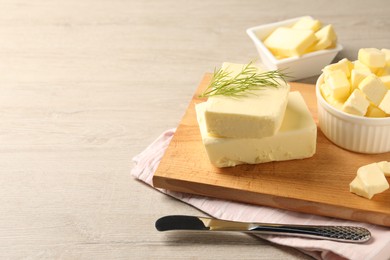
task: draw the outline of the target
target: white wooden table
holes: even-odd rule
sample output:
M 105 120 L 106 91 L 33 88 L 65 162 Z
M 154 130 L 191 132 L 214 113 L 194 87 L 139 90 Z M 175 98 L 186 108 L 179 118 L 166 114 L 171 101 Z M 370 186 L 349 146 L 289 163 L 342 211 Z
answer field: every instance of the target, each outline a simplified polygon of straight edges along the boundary
M 168 214 L 202 214 L 196 210 L 148 187 L 130 176 L 131 158 L 142 150 L 162 132 L 177 125 L 196 87 L 204 74 L 225 61 L 244 63 L 257 57 L 255 49 L 245 32 L 246 28 L 256 25 L 304 15 L 311 15 L 325 22 L 333 24 L 345 49 L 337 58 L 346 57 L 354 60 L 360 47 L 390 48 L 390 5 L 385 1 L 242 1 L 238 0 L 218 1 L 188 1 L 74 0 L 62 1 L 40 0 L 1 0 L 0 8 L 0 259 L 257 259 L 310 259 L 296 250 L 274 245 L 247 235 L 195 235 L 157 233 L 154 228 L 154 222 L 158 217 Z M 314 83 L 315 77 L 303 81 Z

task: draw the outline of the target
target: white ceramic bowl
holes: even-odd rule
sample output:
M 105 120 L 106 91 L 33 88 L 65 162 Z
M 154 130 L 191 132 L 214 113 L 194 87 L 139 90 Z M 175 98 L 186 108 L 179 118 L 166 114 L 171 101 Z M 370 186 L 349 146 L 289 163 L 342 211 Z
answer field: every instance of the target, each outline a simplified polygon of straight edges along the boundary
M 316 93 L 317 101 L 319 126 L 321 130 L 328 139 L 337 145 L 345 149 L 356 152 L 373 154 L 371 153 L 382 153 L 390 151 L 390 117 L 380 118 L 371 118 L 352 115 L 344 112 L 335 108 L 326 102 L 321 93 L 320 87 L 324 80 L 323 73 L 318 79 L 316 85 Z
M 321 74 L 321 69 L 332 62 L 338 52 L 342 50 L 342 47 L 339 43 L 334 49 L 316 51 L 297 57 L 292 57 L 279 60 L 274 56 L 262 42 L 272 31 L 279 27 L 292 25 L 303 17 L 298 17 L 291 19 L 282 21 L 258 26 L 247 29 L 247 33 L 254 43 L 260 56 L 261 62 L 267 69 L 272 70 L 281 69 L 287 71 L 292 78 L 290 80 L 296 80 L 313 76 Z

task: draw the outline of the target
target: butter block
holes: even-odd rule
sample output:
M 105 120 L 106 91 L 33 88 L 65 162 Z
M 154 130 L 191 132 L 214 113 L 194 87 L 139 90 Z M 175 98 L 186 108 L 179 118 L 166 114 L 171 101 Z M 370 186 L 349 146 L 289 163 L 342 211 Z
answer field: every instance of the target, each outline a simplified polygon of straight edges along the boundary
M 318 20 L 313 19 L 310 17 L 303 17 L 295 23 L 292 27 L 293 29 L 297 29 L 312 30 L 313 32 L 317 32 L 321 27 L 322 25 L 320 21 Z
M 337 36 L 334 30 L 332 25 L 327 25 L 322 28 L 315 33 L 315 37 L 317 38 L 317 41 L 313 47 L 313 50 L 320 50 L 330 48 L 336 45 L 337 40 Z
M 345 102 L 342 108 L 343 111 L 347 113 L 360 116 L 364 116 L 366 114 L 368 106 L 370 105 L 370 103 L 366 98 L 364 94 L 359 89 L 355 89 Z
M 382 51 L 385 55 L 386 66 L 389 66 L 390 68 L 390 49 L 381 49 L 381 53 Z
M 387 91 L 384 97 L 378 107 L 382 110 L 387 114 L 390 114 L 390 90 L 387 90 Z
M 345 74 L 342 70 L 335 70 L 333 71 L 329 71 L 325 76 L 325 83 L 328 87 L 333 98 L 340 101 L 345 101 L 349 95 L 350 94 L 350 90 L 351 88 L 350 83 Z
M 287 99 L 290 87 L 287 83 L 281 82 L 281 86 L 277 87 L 271 87 L 253 91 L 249 94 L 241 97 L 217 96 L 209 97 L 207 101 L 205 116 L 208 132 L 214 135 L 224 137 L 259 138 L 273 135 L 280 128 L 284 115 L 287 103 Z M 245 65 L 240 64 L 224 63 L 221 68 L 226 71 L 230 71 L 232 77 L 236 76 L 242 69 Z
M 386 113 L 384 111 L 372 104 L 371 103 L 367 109 L 367 111 L 366 116 L 369 117 L 386 117 Z
M 390 162 L 386 161 L 382 161 L 377 163 L 379 167 L 384 174 L 385 176 L 390 177 Z
M 385 66 L 386 64 L 386 60 L 385 53 L 375 48 L 361 48 L 358 53 L 358 60 L 367 66 L 371 68 L 381 68 Z
M 366 191 L 370 198 L 374 195 L 378 193 L 380 193 L 388 189 L 389 185 L 386 179 L 384 174 L 376 163 L 373 163 L 360 167 L 357 172 L 357 176 L 361 182 L 363 189 Z
M 350 192 L 351 192 L 362 197 L 364 197 L 370 199 L 375 195 L 373 194 L 369 194 L 365 189 L 363 185 L 363 184 L 358 176 L 356 176 L 352 182 L 350 184 Z
M 380 77 L 381 81 L 385 84 L 388 89 L 390 89 L 390 75 L 386 76 L 384 76 Z
M 308 158 L 314 155 L 316 148 L 317 127 L 308 109 L 304 100 L 299 92 L 291 92 L 288 96 L 288 103 L 282 125 L 280 129 L 275 135 L 262 138 L 225 138 L 213 136 L 208 133 L 205 121 L 205 117 L 206 103 L 201 103 L 196 105 L 196 112 L 202 138 L 204 145 L 211 163 L 217 167 L 228 167 L 246 163 L 249 164 L 254 164 L 273 161 L 277 161 Z
M 345 74 L 347 78 L 349 78 L 351 74 L 351 70 L 354 68 L 354 64 L 352 62 L 345 58 L 344 58 L 336 63 L 335 63 L 325 66 L 322 71 L 323 71 L 325 75 L 329 74 L 330 72 L 338 70 L 342 70 Z
M 352 90 L 353 89 L 359 88 L 358 87 L 361 81 L 371 74 L 372 74 L 370 70 L 356 69 L 352 69 L 351 74 L 351 79 L 350 77 L 351 83 Z
M 303 29 L 299 30 L 286 27 L 279 27 L 268 36 L 264 41 L 264 45 L 276 56 L 289 57 L 296 56 L 300 56 L 304 54 L 306 49 L 313 44 L 316 40 L 313 30 L 305 30 Z
M 379 105 L 384 97 L 388 90 L 386 86 L 382 81 L 382 80 L 375 75 L 371 74 L 361 81 L 358 87 L 366 96 L 369 100 L 377 106 L 379 106 Z

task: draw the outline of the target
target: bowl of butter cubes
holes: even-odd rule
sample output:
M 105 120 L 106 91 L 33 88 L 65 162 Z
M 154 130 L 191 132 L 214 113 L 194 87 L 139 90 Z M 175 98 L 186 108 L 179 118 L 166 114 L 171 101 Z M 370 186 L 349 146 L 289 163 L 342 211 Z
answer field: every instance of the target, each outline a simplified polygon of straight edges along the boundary
M 304 16 L 287 20 L 258 26 L 247 29 L 247 33 L 254 43 L 259 54 L 261 63 L 269 70 L 282 70 L 290 75 L 290 80 L 297 80 L 318 75 L 322 68 L 330 63 L 343 48 L 337 41 L 337 36 L 332 24 L 323 25 L 321 21 L 315 19 L 310 16 Z
M 322 69 L 322 73 L 318 79 L 316 85 L 316 90 L 319 126 L 321 130 L 328 139 L 337 145 L 345 149 L 356 152 L 365 153 L 382 153 L 390 151 L 390 49 L 365 48 L 361 48 L 358 53 L 358 59 L 354 61 L 350 61 L 345 58 L 337 62 L 326 66 Z

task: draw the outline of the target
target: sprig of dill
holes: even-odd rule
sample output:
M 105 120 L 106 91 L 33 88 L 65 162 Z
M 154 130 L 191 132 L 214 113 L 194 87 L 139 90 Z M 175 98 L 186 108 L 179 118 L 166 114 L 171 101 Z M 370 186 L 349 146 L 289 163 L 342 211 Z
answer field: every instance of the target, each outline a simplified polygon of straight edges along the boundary
M 244 66 L 240 73 L 239 73 L 233 77 L 231 75 L 232 71 L 226 71 L 221 68 L 217 70 L 215 69 L 210 83 L 206 89 L 199 97 L 207 97 L 219 95 L 230 96 L 236 97 L 246 95 L 252 91 L 268 87 L 278 87 L 282 85 L 282 82 L 286 83 L 286 78 L 289 76 L 280 70 L 276 70 L 261 72 L 258 71 L 258 68 L 252 65 L 252 61 L 250 63 Z

